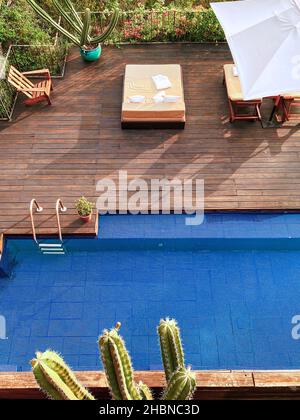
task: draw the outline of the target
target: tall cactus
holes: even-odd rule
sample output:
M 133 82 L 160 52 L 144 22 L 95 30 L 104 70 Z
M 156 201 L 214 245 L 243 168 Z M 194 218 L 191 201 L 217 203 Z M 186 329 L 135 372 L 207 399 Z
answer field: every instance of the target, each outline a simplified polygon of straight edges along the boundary
M 133 370 L 130 357 L 127 350 L 123 338 L 119 335 L 119 331 L 121 324 L 117 323 L 116 327 L 110 330 L 105 330 L 99 340 L 99 348 L 109 387 L 114 400 L 141 400 L 142 398 L 137 385 L 134 380 Z
M 46 395 L 55 400 L 94 400 L 94 398 L 77 380 L 74 374 L 71 370 L 59 355 L 52 351 L 48 350 L 43 353 L 37 352 L 36 354 L 36 358 L 31 361 L 33 373 L 37 382 Z
M 77 13 L 71 0 L 53 0 L 53 4 L 58 12 L 74 32 L 74 34 L 64 28 L 49 15 L 42 7 L 37 4 L 35 0 L 26 0 L 32 7 L 38 15 L 51 25 L 58 31 L 68 38 L 71 42 L 83 48 L 88 48 L 90 45 L 95 46 L 103 42 L 111 35 L 117 24 L 119 17 L 119 10 L 115 9 L 111 19 L 107 27 L 102 34 L 92 37 L 90 36 L 91 30 L 91 13 L 89 9 L 86 9 L 82 20 L 78 13 Z
M 181 341 L 180 332 L 177 322 L 173 319 L 166 318 L 161 320 L 158 329 L 159 340 L 160 340 L 161 353 L 167 382 L 169 381 L 172 376 L 180 367 L 184 367 L 184 354 Z

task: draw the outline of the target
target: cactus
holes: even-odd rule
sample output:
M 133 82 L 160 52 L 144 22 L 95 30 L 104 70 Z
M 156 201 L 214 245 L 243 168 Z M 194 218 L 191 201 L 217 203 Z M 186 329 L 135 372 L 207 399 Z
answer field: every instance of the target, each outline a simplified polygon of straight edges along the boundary
M 31 360 L 32 369 L 36 380 L 40 387 L 51 399 L 58 400 L 94 400 L 94 398 L 77 380 L 74 374 L 59 355 L 51 350 L 48 350 L 43 353 L 37 352 L 36 355 L 36 359 Z
M 142 398 L 142 400 L 153 400 L 153 396 L 151 391 L 148 386 L 141 381 L 140 381 L 137 386 L 140 394 Z
M 123 339 L 118 333 L 122 324 L 118 323 L 112 330 L 104 330 L 98 341 L 101 358 L 113 400 L 154 400 L 151 391 L 143 382 L 135 383 L 131 360 Z M 161 320 L 158 329 L 165 372 L 167 382 L 167 386 L 163 394 L 162 400 L 186 400 L 191 399 L 196 388 L 195 374 L 191 372 L 191 368 L 185 368 L 179 329 L 175 320 Z M 39 385 L 51 399 L 68 399 L 73 400 L 94 399 L 92 395 L 78 382 L 75 376 L 60 356 L 49 350 L 44 353 L 37 353 L 37 358 L 32 361 L 33 372 Z
M 116 327 L 110 330 L 105 330 L 99 340 L 99 348 L 109 387 L 114 400 L 140 400 L 142 399 L 137 386 L 134 381 L 133 374 L 133 370 L 130 357 L 128 353 L 123 340 L 119 334 L 119 330 L 122 324 L 117 323 Z
M 196 388 L 196 383 L 195 374 L 191 372 L 190 368 L 187 369 L 182 367 L 175 372 L 174 372 L 169 381 L 168 386 L 165 391 L 163 395 L 163 400 L 187 400 L 191 399 L 194 392 Z
M 71 0 L 53 0 L 53 4 L 58 12 L 74 32 L 74 34 L 64 28 L 49 15 L 42 7 L 37 4 L 35 0 L 27 0 L 27 1 L 39 16 L 44 19 L 47 23 L 51 25 L 58 31 L 69 39 L 73 43 L 83 48 L 89 48 L 89 46 L 96 46 L 106 40 L 111 35 L 117 24 L 119 16 L 119 11 L 115 8 L 110 22 L 104 32 L 100 35 L 92 37 L 90 36 L 91 28 L 91 13 L 89 9 L 86 9 L 82 19 L 75 9 Z
M 180 333 L 178 326 L 175 320 L 167 318 L 161 320 L 158 328 L 158 333 L 160 341 L 161 352 L 167 383 L 169 381 L 175 371 L 176 372 L 180 367 L 184 367 L 184 355 L 182 346 L 181 342 Z

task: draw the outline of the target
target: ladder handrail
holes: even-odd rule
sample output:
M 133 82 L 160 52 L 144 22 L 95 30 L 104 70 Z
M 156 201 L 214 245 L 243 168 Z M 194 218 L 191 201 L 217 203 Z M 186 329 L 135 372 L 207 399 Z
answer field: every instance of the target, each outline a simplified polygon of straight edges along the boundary
M 33 238 L 37 244 L 36 232 L 34 223 L 33 212 L 33 208 L 34 204 L 36 207 L 36 211 L 39 213 L 40 213 L 44 210 L 43 209 L 38 203 L 36 199 L 32 199 L 30 203 L 30 214 L 31 224 L 32 228 Z
M 62 236 L 62 234 L 60 220 L 59 212 L 66 212 L 67 210 L 67 209 L 64 205 L 61 199 L 58 199 L 56 203 L 56 214 L 57 224 L 58 228 L 59 238 L 61 242 L 63 241 Z

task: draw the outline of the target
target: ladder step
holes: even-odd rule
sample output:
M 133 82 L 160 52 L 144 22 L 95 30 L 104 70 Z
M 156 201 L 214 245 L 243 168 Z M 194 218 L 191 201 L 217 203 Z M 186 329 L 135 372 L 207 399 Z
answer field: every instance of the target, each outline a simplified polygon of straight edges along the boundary
M 58 244 L 54 244 L 40 243 L 39 246 L 41 248 L 62 248 L 63 245 L 59 243 Z
M 55 248 L 51 249 L 45 248 L 40 248 L 40 251 L 45 252 L 64 252 L 64 249 L 60 248 Z
M 43 255 L 65 255 L 65 254 L 64 250 L 63 252 L 43 252 Z

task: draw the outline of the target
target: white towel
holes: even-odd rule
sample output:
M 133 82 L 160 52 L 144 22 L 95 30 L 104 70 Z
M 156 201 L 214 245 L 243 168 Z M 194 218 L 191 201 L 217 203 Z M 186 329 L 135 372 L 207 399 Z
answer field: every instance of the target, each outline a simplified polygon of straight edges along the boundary
M 179 101 L 180 100 L 180 96 L 170 95 L 165 95 L 163 99 L 163 102 L 168 103 L 175 103 Z
M 141 103 L 145 102 L 145 96 L 139 95 L 134 95 L 136 96 L 131 96 L 129 97 L 129 101 L 132 103 Z
M 154 102 L 158 104 L 159 103 L 160 103 L 164 102 L 165 92 L 166 91 L 161 91 L 159 92 L 152 98 Z
M 233 66 L 233 75 L 234 77 L 238 77 L 239 75 L 238 70 L 236 66 Z
M 167 89 L 171 87 L 172 85 L 168 77 L 164 75 L 158 74 L 160 75 L 152 76 L 152 78 L 157 90 Z

